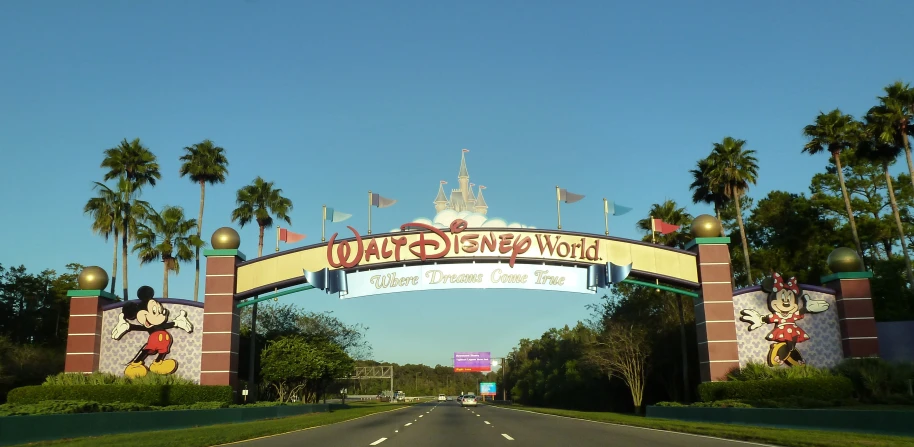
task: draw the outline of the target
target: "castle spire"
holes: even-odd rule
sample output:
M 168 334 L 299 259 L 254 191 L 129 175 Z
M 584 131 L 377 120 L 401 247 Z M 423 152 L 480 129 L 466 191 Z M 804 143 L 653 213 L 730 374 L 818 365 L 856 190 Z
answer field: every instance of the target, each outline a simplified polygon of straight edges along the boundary
M 468 179 L 469 177 L 468 171 L 466 165 L 465 157 L 465 153 L 470 151 L 467 149 L 462 149 L 461 163 L 458 175 L 458 178 L 461 179 L 465 178 Z
M 476 212 L 484 215 L 488 213 L 487 212 L 488 207 L 486 202 L 483 196 L 483 191 L 485 188 L 485 186 L 479 186 L 479 191 L 476 197 L 475 208 L 476 206 Z
M 447 182 L 442 180 L 439 185 L 439 189 L 438 193 L 434 202 L 436 212 L 440 212 L 446 208 L 448 203 L 443 187 Z

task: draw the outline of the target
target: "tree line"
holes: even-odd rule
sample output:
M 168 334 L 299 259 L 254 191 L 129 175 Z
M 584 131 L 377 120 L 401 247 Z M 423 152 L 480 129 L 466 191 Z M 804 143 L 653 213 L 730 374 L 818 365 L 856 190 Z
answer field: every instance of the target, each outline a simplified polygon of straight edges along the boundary
M 914 173 L 909 140 L 914 125 L 914 90 L 907 83 L 896 82 L 886 86 L 860 120 L 837 109 L 817 114 L 802 130 L 808 141 L 796 150 L 801 153 L 830 155 L 826 167 L 811 178 L 807 192 L 772 191 L 756 201 L 748 193 L 760 174 L 756 154 L 745 140 L 727 137 L 712 145 L 711 151 L 690 170 L 692 202 L 711 205 L 723 227 L 721 236 L 731 236 L 731 261 L 736 287 L 755 285 L 772 272 L 797 277 L 800 283 L 817 285 L 829 272 L 826 261 L 831 251 L 840 246 L 855 247 L 874 276 L 871 282 L 873 303 L 877 321 L 914 320 L 914 295 L 909 248 L 914 232 Z M 591 307 L 591 318 L 572 327 L 550 329 L 537 339 L 524 339 L 509 353 L 506 383 L 512 399 L 526 404 L 570 408 L 630 411 L 661 400 L 688 401 L 699 380 L 697 345 L 692 300 L 652 288 L 622 284 L 612 287 L 600 303 Z M 682 249 L 692 238 L 686 231 L 694 216 L 672 199 L 652 205 L 646 216 L 635 224 L 647 241 Z M 650 217 L 681 226 L 683 230 L 664 235 L 653 235 Z M 889 169 L 904 152 L 909 172 L 893 176 Z

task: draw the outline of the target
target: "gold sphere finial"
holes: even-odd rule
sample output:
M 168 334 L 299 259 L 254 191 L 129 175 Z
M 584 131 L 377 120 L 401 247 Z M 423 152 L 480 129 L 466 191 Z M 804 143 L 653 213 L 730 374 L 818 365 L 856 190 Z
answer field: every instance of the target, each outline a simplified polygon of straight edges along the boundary
M 722 231 L 722 227 L 719 221 L 713 216 L 707 214 L 703 214 L 696 217 L 692 222 L 690 231 L 693 237 L 698 238 L 720 237 Z
M 109 277 L 106 271 L 102 268 L 98 266 L 90 266 L 85 268 L 79 273 L 77 281 L 79 289 L 84 290 L 104 290 L 107 286 L 109 281 Z
M 835 273 L 854 272 L 860 272 L 864 271 L 863 261 L 856 251 L 847 247 L 839 247 L 832 251 L 827 258 L 827 263 L 830 270 Z
M 238 249 L 240 245 L 240 237 L 237 231 L 229 227 L 222 227 L 215 231 L 211 239 L 211 246 L 215 249 Z

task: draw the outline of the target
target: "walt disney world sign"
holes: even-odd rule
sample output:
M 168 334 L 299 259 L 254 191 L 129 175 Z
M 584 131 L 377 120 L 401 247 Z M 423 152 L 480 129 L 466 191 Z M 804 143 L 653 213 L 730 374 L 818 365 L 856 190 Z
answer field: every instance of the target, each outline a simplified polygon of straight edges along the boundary
M 587 268 L 593 276 L 595 266 L 629 266 L 632 275 L 659 279 L 693 289 L 699 287 L 695 253 L 669 247 L 612 237 L 560 231 L 500 228 L 496 229 L 469 229 L 465 220 L 457 219 L 446 230 L 420 223 L 409 223 L 401 225 L 401 232 L 364 236 L 351 226 L 352 238 L 338 240 L 338 233 L 331 236 L 328 242 L 269 255 L 239 264 L 236 276 L 236 299 L 242 299 L 307 282 L 321 288 L 344 292 L 343 282 L 366 277 L 370 286 L 371 278 L 382 274 L 364 272 L 421 265 L 439 265 L 440 274 L 445 275 L 446 264 L 502 264 L 501 273 L 508 275 L 527 275 L 532 287 L 545 285 L 536 283 L 536 276 L 555 276 L 559 271 L 566 279 L 565 286 L 551 285 L 561 290 L 588 293 Z M 391 272 L 399 279 L 410 278 L 413 289 L 429 288 L 466 288 L 474 284 L 463 282 L 432 283 L 431 270 Z M 489 279 L 475 282 L 479 287 L 494 288 L 499 283 L 491 281 L 495 269 L 482 270 L 475 274 Z M 549 265 L 550 274 L 525 267 L 529 264 Z M 420 285 L 420 275 L 427 282 Z M 550 268 L 565 267 L 571 270 Z

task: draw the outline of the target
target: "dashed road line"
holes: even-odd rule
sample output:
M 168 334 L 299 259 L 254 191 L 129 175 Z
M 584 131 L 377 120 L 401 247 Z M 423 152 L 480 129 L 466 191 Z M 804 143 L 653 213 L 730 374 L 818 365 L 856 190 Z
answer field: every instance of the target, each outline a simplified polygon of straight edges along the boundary
M 388 439 L 386 438 L 381 438 L 370 444 L 370 446 L 374 446 L 380 444 L 386 440 Z
M 502 436 L 508 440 L 514 441 L 513 440 L 515 439 L 513 438 L 507 434 L 504 434 L 503 432 Z
M 491 425 L 489 421 L 484 421 L 485 424 L 490 425 Z
M 403 426 L 408 426 L 412 425 L 411 421 L 410 423 L 407 423 Z

